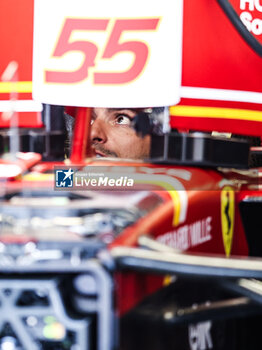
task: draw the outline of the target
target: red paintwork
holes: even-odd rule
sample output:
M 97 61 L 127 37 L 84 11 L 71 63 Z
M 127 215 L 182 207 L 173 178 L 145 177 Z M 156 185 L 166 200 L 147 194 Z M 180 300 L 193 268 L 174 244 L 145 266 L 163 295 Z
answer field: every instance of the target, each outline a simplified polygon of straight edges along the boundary
M 70 159 L 73 163 L 79 163 L 83 161 L 84 160 L 87 153 L 87 145 L 89 145 L 89 139 L 91 115 L 91 108 L 79 108 L 77 112 L 77 116 L 75 124 L 74 137 L 71 156 Z
M 1 81 L 1 76 L 11 61 L 16 61 L 18 64 L 18 81 L 23 82 L 32 82 L 33 30 L 33 0 L 19 1 L 15 0 L 1 2 L 0 9 L 0 46 L 1 50 L 0 65 L 0 83 Z M 24 112 L 19 114 L 19 120 L 18 122 L 20 127 L 26 127 L 30 128 L 43 126 L 39 113 L 33 112 Z M 22 92 L 17 94 L 17 99 L 22 100 L 32 100 L 32 92 Z M 9 121 L 4 120 L 0 107 L 0 127 L 10 127 Z M 9 93 L 0 92 L 0 102 L 11 99 Z
M 183 35 L 182 78 L 182 86 L 187 87 L 217 89 L 243 91 L 258 92 L 262 93 L 262 87 L 260 82 L 262 77 L 262 60 L 247 44 L 233 26 L 223 12 L 217 1 L 201 0 L 184 0 Z M 190 129 L 207 131 L 214 130 L 224 132 L 231 132 L 236 134 L 240 134 L 260 136 L 262 132 L 262 117 L 260 122 L 252 122 L 229 119 L 224 120 L 203 118 L 188 118 L 180 116 L 175 116 L 171 121 L 172 127 L 185 130 Z M 233 102 L 214 100 L 207 100 L 203 95 L 203 99 L 183 98 L 179 104 L 180 105 L 233 108 L 255 110 L 262 111 L 262 104 L 254 103 Z M 237 0 L 230 0 L 238 14 L 244 11 L 239 9 L 241 1 Z M 262 19 L 262 13 L 255 10 L 250 12 L 253 18 L 257 18 Z M 262 34 L 255 36 L 257 40 L 262 41 Z M 254 2 L 244 1 L 248 10 L 248 3 Z
M 135 246 L 137 243 L 137 238 L 145 233 L 157 238 L 167 232 L 178 230 L 181 226 L 189 225 L 208 216 L 212 216 L 212 229 L 211 233 L 212 239 L 206 242 L 189 248 L 185 251 L 192 252 L 225 255 L 221 226 L 221 201 L 220 199 L 221 189 L 218 184 L 224 178 L 223 174 L 210 170 L 203 170 L 195 168 L 185 168 L 192 173 L 191 180 L 187 182 L 180 180 L 187 190 L 188 202 L 187 217 L 185 222 L 177 227 L 172 226 L 173 208 L 173 204 L 171 198 L 165 200 L 165 203 L 158 207 L 149 214 L 138 221 L 133 226 L 129 227 L 113 242 L 112 246 L 121 245 Z M 145 276 L 130 273 L 118 276 L 120 282 L 118 287 L 119 299 L 119 312 L 124 313 L 134 306 L 137 302 L 141 301 L 143 297 L 149 293 L 148 289 L 140 286 L 145 284 Z M 236 191 L 236 197 L 234 231 L 231 255 L 248 256 L 248 248 L 238 207 L 241 192 Z M 151 288 L 159 288 L 164 281 L 155 280 L 147 276 L 150 280 Z M 251 195 L 262 195 L 257 192 L 248 193 Z M 134 284 L 139 287 L 135 289 Z
M 260 57 L 246 44 L 220 8 L 217 1 L 201 0 L 184 0 L 183 37 L 182 86 L 186 86 L 251 91 L 262 92 L 262 87 L 260 83 L 260 78 L 262 74 L 262 62 Z M 240 1 L 234 0 L 238 5 L 238 9 Z

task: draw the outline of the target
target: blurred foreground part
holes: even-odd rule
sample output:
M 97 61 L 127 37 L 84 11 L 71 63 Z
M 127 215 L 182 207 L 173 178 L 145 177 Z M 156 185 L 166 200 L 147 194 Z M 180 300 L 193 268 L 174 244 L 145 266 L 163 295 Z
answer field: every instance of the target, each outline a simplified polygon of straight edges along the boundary
M 15 256 L 20 248 L 16 245 L 9 245 L 8 250 L 2 257 L 11 260 L 3 262 L 1 270 L 2 275 L 0 283 L 1 319 L 1 349 L 6 349 L 7 343 L 15 349 L 113 349 L 113 335 L 112 328 L 114 322 L 112 304 L 112 283 L 108 274 L 95 259 L 83 260 L 81 266 L 76 266 L 73 259 L 77 259 L 64 244 L 62 249 L 63 253 L 58 261 L 57 249 L 43 248 L 36 247 L 35 251 L 42 255 L 41 260 L 33 259 L 36 263 L 31 263 L 29 256 L 25 257 L 25 261 L 15 265 Z M 78 253 L 84 255 L 87 248 L 82 246 Z M 20 251 L 18 260 L 24 259 Z M 8 276 L 4 275 L 8 269 Z M 68 257 L 71 253 L 72 260 Z M 40 264 L 36 262 L 42 260 Z

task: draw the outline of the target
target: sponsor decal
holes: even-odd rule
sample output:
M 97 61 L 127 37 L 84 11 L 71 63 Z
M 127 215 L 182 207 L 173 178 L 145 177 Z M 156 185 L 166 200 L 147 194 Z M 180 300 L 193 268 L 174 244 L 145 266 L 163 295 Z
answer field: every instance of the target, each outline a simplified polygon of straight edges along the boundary
M 86 0 L 77 0 L 77 6 L 70 0 L 63 0 L 63 7 L 60 0 L 35 0 L 34 4 L 33 87 L 33 99 L 51 103 L 74 106 L 119 107 L 160 106 L 177 104 L 180 99 L 182 48 L 182 32 L 183 4 L 182 0 L 160 2 L 156 0 L 147 5 L 139 0 L 133 0 L 129 5 L 120 0 L 114 0 L 114 6 L 109 6 L 108 0 L 100 0 L 87 7 Z M 163 89 L 156 89 L 152 81 L 157 81 L 159 86 L 166 86 L 165 92 L 161 93 Z M 172 32 L 172 45 L 166 45 L 166 39 Z
M 188 332 L 190 348 L 192 350 L 206 350 L 211 349 L 213 348 L 213 344 L 211 334 L 212 321 L 207 321 L 205 322 L 198 323 L 194 325 L 189 325 Z
M 224 247 L 227 258 L 230 255 L 233 239 L 234 224 L 235 210 L 235 199 L 234 190 L 231 186 L 226 186 L 222 189 L 221 194 L 221 224 L 223 239 Z
M 212 216 L 207 217 L 196 221 L 190 224 L 184 225 L 175 230 L 168 232 L 158 237 L 157 236 L 157 240 L 162 243 L 172 247 L 172 248 L 180 250 L 186 250 L 190 248 L 204 243 L 212 239 L 211 233 L 212 229 L 211 221 L 212 223 Z
M 256 12 L 262 13 L 262 5 L 259 0 L 240 0 L 240 10 L 243 10 L 240 15 L 240 18 L 249 31 L 256 36 L 260 36 L 262 33 L 262 20 L 259 18 L 254 18 L 254 14 L 251 14 L 251 12 Z

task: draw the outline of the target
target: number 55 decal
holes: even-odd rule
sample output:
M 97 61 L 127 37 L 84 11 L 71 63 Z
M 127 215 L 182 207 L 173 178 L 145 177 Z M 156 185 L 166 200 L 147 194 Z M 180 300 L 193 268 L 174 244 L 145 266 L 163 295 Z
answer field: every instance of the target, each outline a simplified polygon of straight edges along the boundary
M 148 57 L 149 49 L 146 43 L 139 41 L 130 41 L 120 42 L 121 34 L 126 31 L 141 31 L 156 30 L 160 18 L 154 18 L 150 19 L 116 19 L 114 25 L 103 53 L 100 59 L 110 59 L 120 52 L 130 52 L 134 54 L 134 60 L 132 66 L 127 70 L 123 72 L 94 72 L 94 84 L 122 84 L 130 82 L 136 79 L 140 74 L 146 65 Z M 99 49 L 95 43 L 88 41 L 69 41 L 72 34 L 75 30 L 90 31 L 106 31 L 110 20 L 108 19 L 81 19 L 67 18 L 65 22 L 60 36 L 52 56 L 55 57 L 61 57 L 71 51 L 81 51 L 84 55 L 84 60 L 80 68 L 74 71 L 52 71 L 46 70 L 45 73 L 46 82 L 53 83 L 74 83 L 82 81 L 88 78 L 88 74 L 89 68 L 95 66 L 95 61 Z

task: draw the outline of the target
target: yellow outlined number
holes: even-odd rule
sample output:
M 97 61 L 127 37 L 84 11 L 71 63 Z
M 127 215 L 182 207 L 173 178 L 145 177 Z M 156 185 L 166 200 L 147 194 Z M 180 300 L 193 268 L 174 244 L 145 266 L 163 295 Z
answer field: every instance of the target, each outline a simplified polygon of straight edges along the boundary
M 221 224 L 223 239 L 224 247 L 226 255 L 228 258 L 230 255 L 232 246 L 233 238 L 234 227 L 235 211 L 235 197 L 234 190 L 231 186 L 226 186 L 222 189 L 221 194 Z
M 116 19 L 114 24 L 104 51 L 101 58 L 104 59 L 109 59 L 121 52 L 129 52 L 133 53 L 135 58 L 132 65 L 127 71 L 121 72 L 94 72 L 94 84 L 124 84 L 135 80 L 142 72 L 147 62 L 149 51 L 148 45 L 140 41 L 130 41 L 120 42 L 120 38 L 123 32 L 128 31 L 141 31 L 156 30 L 160 18 L 143 18 L 138 19 Z M 54 51 L 52 57 L 61 57 L 68 52 L 73 51 L 78 51 L 83 52 L 85 58 L 80 68 L 74 71 L 45 71 L 45 80 L 49 83 L 74 83 L 82 81 L 88 78 L 88 72 L 89 68 L 95 66 L 95 61 L 99 49 L 95 43 L 88 41 L 70 41 L 71 34 L 75 31 L 106 31 L 109 23 L 110 19 L 96 19 L 74 18 L 67 18 L 65 22 L 60 36 Z

